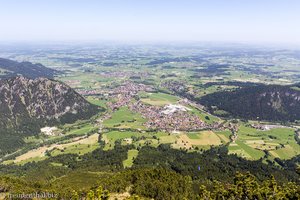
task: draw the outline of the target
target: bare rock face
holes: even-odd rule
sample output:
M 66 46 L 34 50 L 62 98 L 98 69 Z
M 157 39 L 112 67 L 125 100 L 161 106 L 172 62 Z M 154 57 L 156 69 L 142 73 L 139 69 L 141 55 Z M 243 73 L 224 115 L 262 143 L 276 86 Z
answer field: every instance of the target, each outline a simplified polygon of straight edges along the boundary
M 17 130 L 18 132 L 31 134 L 39 130 L 42 126 L 60 123 L 73 122 L 78 119 L 85 119 L 90 117 L 97 112 L 97 108 L 89 103 L 81 96 L 67 85 L 63 83 L 45 78 L 30 79 L 22 77 L 16 77 L 9 79 L 0 81 L 0 125 L 1 129 L 0 132 L 8 132 Z

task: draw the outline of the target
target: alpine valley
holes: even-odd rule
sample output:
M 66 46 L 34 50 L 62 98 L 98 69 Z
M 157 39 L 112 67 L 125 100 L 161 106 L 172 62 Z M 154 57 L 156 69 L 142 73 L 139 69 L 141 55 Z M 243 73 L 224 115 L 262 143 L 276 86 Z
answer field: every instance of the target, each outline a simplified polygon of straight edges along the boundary
M 81 44 L 28 46 L 0 46 L 0 101 L 0 197 L 15 194 L 52 194 L 51 199 L 122 199 L 191 200 L 206 199 L 300 199 L 300 84 L 300 51 L 280 48 L 244 45 L 216 44 L 168 44 L 91 44 Z

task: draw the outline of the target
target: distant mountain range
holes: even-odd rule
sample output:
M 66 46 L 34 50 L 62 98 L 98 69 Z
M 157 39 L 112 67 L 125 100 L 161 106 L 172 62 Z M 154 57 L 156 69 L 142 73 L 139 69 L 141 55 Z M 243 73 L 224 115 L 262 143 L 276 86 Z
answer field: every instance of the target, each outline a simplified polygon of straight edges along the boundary
M 53 77 L 57 72 L 57 71 L 46 67 L 41 64 L 34 64 L 30 62 L 19 62 L 13 61 L 8 59 L 0 58 L 0 79 L 9 78 L 14 77 L 18 75 L 21 75 L 28 78 L 36 78 L 40 77 L 53 78 Z
M 57 124 L 73 122 L 79 119 L 86 119 L 95 114 L 98 110 L 98 108 L 88 102 L 76 92 L 68 86 L 63 83 L 45 78 L 30 79 L 23 77 L 17 77 L 9 79 L 0 80 L 0 137 L 0 152 L 7 144 L 11 144 L 13 140 L 16 147 L 22 142 L 22 137 L 36 134 L 40 132 L 40 128 Z
M 300 119 L 300 89 L 296 86 L 263 85 L 262 85 L 247 87 L 233 91 L 228 91 L 218 92 L 211 94 L 205 96 L 201 98 L 200 102 L 206 106 L 213 113 L 218 114 L 217 110 L 223 110 L 229 113 L 233 117 L 237 117 L 247 119 L 257 119 L 275 121 L 292 121 Z

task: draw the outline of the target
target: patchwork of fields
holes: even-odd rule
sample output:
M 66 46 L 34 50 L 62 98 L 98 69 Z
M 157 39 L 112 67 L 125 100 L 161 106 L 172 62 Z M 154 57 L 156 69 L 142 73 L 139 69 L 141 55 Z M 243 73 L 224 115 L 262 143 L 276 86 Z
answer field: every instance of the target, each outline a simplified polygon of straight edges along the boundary
M 147 119 L 137 112 L 132 112 L 128 106 L 123 106 L 113 111 L 107 103 L 116 100 L 102 96 L 90 95 L 85 97 L 90 103 L 106 109 L 105 118 L 99 121 L 95 118 L 87 122 L 79 122 L 76 124 L 67 124 L 59 128 L 62 133 L 51 137 L 41 136 L 43 137 L 28 137 L 24 139 L 26 144 L 41 144 L 38 148 L 34 148 L 10 160 L 5 161 L 6 164 L 12 163 L 23 164 L 33 161 L 39 161 L 52 156 L 71 153 L 81 155 L 91 152 L 100 147 L 98 139 L 98 133 L 88 134 L 94 131 L 100 130 L 101 140 L 104 144 L 104 151 L 113 149 L 117 141 L 122 145 L 132 145 L 137 149 L 132 149 L 128 151 L 128 157 L 123 163 L 125 168 L 131 167 L 139 153 L 138 148 L 147 145 L 156 147 L 162 144 L 169 144 L 176 149 L 184 149 L 190 151 L 200 151 L 223 145 L 227 146 L 229 154 L 234 154 L 250 160 L 257 160 L 261 158 L 266 158 L 270 160 L 274 160 L 274 158 L 288 159 L 300 154 L 300 148 L 295 139 L 295 129 L 291 128 L 277 128 L 266 131 L 258 130 L 243 122 L 238 122 L 237 140 L 231 141 L 232 131 L 228 129 L 222 131 L 217 129 L 203 129 L 203 131 L 176 131 L 150 130 L 145 126 Z M 69 84 L 73 87 L 81 90 L 89 88 L 87 91 L 109 86 L 113 88 L 118 86 L 122 79 L 116 82 L 113 78 L 92 74 L 92 80 L 85 74 L 79 72 L 67 77 L 61 77 L 61 80 Z M 180 97 L 160 91 L 150 92 L 141 91 L 137 94 L 137 98 L 132 98 L 133 103 L 139 101 L 146 105 L 161 108 L 171 105 L 176 105 L 184 99 Z M 186 112 L 196 116 L 204 122 L 208 124 L 223 122 L 224 120 L 209 113 L 193 104 L 186 104 Z M 234 89 L 234 86 L 222 86 L 212 85 L 203 90 L 196 90 L 200 96 L 221 90 Z M 102 112 L 97 117 L 104 115 Z
M 295 134 L 295 130 L 291 128 L 276 128 L 269 130 L 265 131 L 259 130 L 241 125 L 238 134 L 238 139 L 233 143 L 229 144 L 229 153 L 236 154 L 245 158 L 250 159 L 256 160 L 264 157 L 266 151 L 271 159 L 277 157 L 283 159 L 289 159 L 296 155 L 300 154 L 300 147 L 297 143 L 294 138 Z

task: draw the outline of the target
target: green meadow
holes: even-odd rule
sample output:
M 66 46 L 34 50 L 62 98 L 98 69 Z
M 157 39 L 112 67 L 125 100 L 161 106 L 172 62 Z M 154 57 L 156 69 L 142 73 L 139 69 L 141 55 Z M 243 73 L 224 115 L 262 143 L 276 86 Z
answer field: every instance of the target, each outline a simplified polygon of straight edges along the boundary
M 175 104 L 180 98 L 169 94 L 163 93 L 140 93 L 141 101 L 147 104 L 158 106 L 163 106 L 169 104 Z
M 268 151 L 271 157 L 277 157 L 283 159 L 289 159 L 296 155 L 300 154 L 300 147 L 295 140 L 294 136 L 295 134 L 294 129 L 290 128 L 276 128 L 269 130 L 263 131 L 241 125 L 239 130 L 237 134 L 238 134 L 238 138 L 236 142 L 230 144 L 228 148 L 230 153 L 236 153 L 236 154 L 246 158 L 256 160 L 264 156 L 264 151 Z
M 105 100 L 103 100 L 97 97 L 88 96 L 86 99 L 88 99 L 86 100 L 92 104 L 96 105 L 100 107 L 106 108 L 107 107 L 106 105 L 107 101 Z
M 108 128 L 117 128 L 124 129 L 128 128 L 135 129 L 145 129 L 144 125 L 143 125 L 146 121 L 140 114 L 131 112 L 127 107 L 123 107 L 118 110 L 112 113 L 111 118 L 103 122 L 103 125 Z
M 124 168 L 130 168 L 133 164 L 134 159 L 138 156 L 138 150 L 132 149 L 134 150 L 129 150 L 128 153 L 128 157 L 127 159 L 123 161 L 123 164 Z

